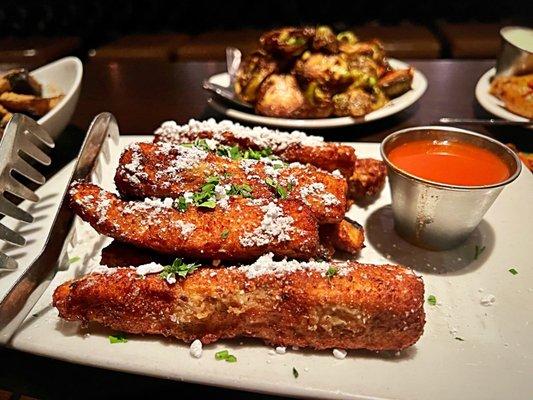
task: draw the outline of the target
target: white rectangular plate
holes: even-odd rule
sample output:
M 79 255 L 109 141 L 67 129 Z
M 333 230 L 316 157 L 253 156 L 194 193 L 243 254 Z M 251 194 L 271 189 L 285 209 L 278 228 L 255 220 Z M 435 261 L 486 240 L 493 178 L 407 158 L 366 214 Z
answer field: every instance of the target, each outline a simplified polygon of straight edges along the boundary
M 257 341 L 225 341 L 205 347 L 202 358 L 196 359 L 189 356 L 189 346 L 178 341 L 156 337 L 133 336 L 124 344 L 109 344 L 110 331 L 92 326 L 84 330 L 79 325 L 60 321 L 51 305 L 52 291 L 60 284 L 84 272 L 81 260 L 59 273 L 11 343 L 16 349 L 78 363 L 171 379 L 293 396 L 354 399 L 530 399 L 533 391 L 533 270 L 531 260 L 532 230 L 533 176 L 524 168 L 520 177 L 502 193 L 467 243 L 451 252 L 429 252 L 411 246 L 397 236 L 392 228 L 389 187 L 385 188 L 378 200 L 364 208 L 354 207 L 348 215 L 364 224 L 367 236 L 366 247 L 357 260 L 372 263 L 399 263 L 413 267 L 425 279 L 426 296 L 433 294 L 438 300 L 436 307 L 426 303 L 427 322 L 424 335 L 416 345 L 398 354 L 349 351 L 345 360 L 334 359 L 330 351 L 319 352 L 288 349 L 285 355 L 271 355 L 268 347 Z M 22 249 L 11 249 L 7 252 L 16 256 L 21 266 L 17 272 L 0 275 L 0 298 L 41 248 L 72 168 L 70 164 L 38 191 L 41 197 L 40 203 L 28 207 L 38 220 L 21 230 L 30 243 Z M 355 143 L 358 156 L 379 158 L 379 144 Z M 214 353 L 226 348 L 239 359 L 232 364 L 214 360 Z M 135 136 L 123 136 L 120 145 L 151 138 Z M 479 300 L 488 295 L 495 295 L 493 306 L 483 306 Z M 108 182 L 114 173 L 113 167 L 105 167 Z M 476 245 L 486 249 L 474 260 Z M 293 377 L 292 367 L 300 371 L 297 379 Z M 518 275 L 510 274 L 509 268 L 516 268 Z

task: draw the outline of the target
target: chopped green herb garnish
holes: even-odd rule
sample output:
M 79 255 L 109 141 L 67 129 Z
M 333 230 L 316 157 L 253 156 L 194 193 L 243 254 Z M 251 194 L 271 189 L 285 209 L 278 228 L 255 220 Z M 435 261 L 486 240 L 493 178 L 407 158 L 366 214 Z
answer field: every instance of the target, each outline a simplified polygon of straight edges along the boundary
M 200 202 L 202 203 L 197 204 L 198 207 L 207 208 L 208 208 L 212 209 L 216 207 L 216 201 L 214 200 L 207 200 L 209 201 Z
M 292 369 L 292 371 L 294 378 L 298 378 L 299 377 L 299 373 L 294 366 Z
M 229 351 L 227 350 L 223 350 L 216 353 L 215 354 L 215 359 L 218 360 L 222 360 L 226 359 L 229 355 Z
M 240 149 L 237 145 L 233 146 L 219 145 L 216 150 L 217 155 L 230 158 L 234 160 L 237 160 L 243 157 Z
M 182 259 L 176 258 L 172 264 L 173 265 L 166 265 L 161 273 L 160 272 L 160 277 L 167 280 L 171 279 L 175 279 L 176 275 L 180 277 L 185 277 L 192 272 L 197 269 L 200 265 L 195 263 L 184 263 Z
M 330 266 L 326 272 L 326 276 L 329 278 L 333 277 L 334 276 L 338 273 L 338 270 L 335 268 L 331 266 Z
M 454 337 L 454 339 L 460 341 L 464 341 L 464 339 L 460 337 Z
M 237 358 L 233 355 L 227 355 L 229 356 L 225 358 L 226 363 L 227 362 L 231 362 L 229 363 L 237 362 Z
M 231 195 L 240 196 L 247 198 L 251 198 L 252 196 L 252 189 L 248 184 L 244 184 L 238 185 L 232 184 L 230 188 L 226 193 L 227 195 Z
M 477 246 L 476 244 L 475 249 L 474 261 L 475 259 L 476 261 L 481 254 L 482 254 L 486 247 L 484 246 Z
M 109 340 L 111 344 L 122 343 L 126 343 L 127 341 L 125 334 L 121 333 L 117 333 L 117 334 L 109 336 Z
M 430 305 L 435 306 L 437 304 L 437 300 L 435 296 L 433 295 L 429 295 L 427 300 Z
M 80 257 L 79 256 L 75 256 L 71 258 L 68 261 L 69 264 L 72 264 L 80 260 Z
M 283 199 L 287 198 L 288 192 L 287 194 L 287 189 L 282 186 L 277 182 L 268 176 L 265 180 L 265 183 L 269 186 L 276 190 L 277 195 L 281 198 Z
M 513 275 L 517 275 L 518 273 L 518 272 L 515 268 L 511 268 L 510 270 L 509 268 L 509 272 Z
M 175 201 L 174 205 L 179 211 L 184 212 L 187 210 L 188 206 L 188 204 L 185 197 L 183 196 L 181 196 Z
M 227 238 L 229 234 L 229 230 L 228 229 L 224 229 L 221 234 L 221 238 L 224 239 L 226 239 Z
M 219 360 L 224 360 L 227 362 L 233 363 L 237 361 L 237 358 L 233 355 L 229 354 L 229 351 L 227 350 L 223 350 L 216 353 L 215 354 L 215 359 L 221 361 Z
M 206 179 L 206 184 L 212 184 L 217 185 L 219 182 L 219 177 L 217 176 L 211 176 Z
M 219 176 L 211 176 L 206 179 L 206 183 L 201 187 L 200 191 L 193 194 L 192 199 L 192 204 L 198 207 L 209 208 L 216 208 L 215 188 L 219 182 Z

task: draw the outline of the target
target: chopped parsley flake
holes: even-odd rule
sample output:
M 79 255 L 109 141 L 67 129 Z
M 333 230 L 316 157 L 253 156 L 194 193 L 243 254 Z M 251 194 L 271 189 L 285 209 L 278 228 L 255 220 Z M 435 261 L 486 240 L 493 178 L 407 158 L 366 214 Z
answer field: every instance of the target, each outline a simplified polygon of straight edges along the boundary
M 112 344 L 122 343 L 126 343 L 127 341 L 125 334 L 121 333 L 117 333 L 117 334 L 109 336 L 109 342 Z
M 460 337 L 454 337 L 454 339 L 460 341 L 464 341 L 464 339 Z
M 224 239 L 226 239 L 227 238 L 229 234 L 229 230 L 228 229 L 224 229 L 221 234 L 221 238 Z
M 229 351 L 227 350 L 223 350 L 216 353 L 215 354 L 215 359 L 219 361 L 221 360 L 225 360 L 227 362 L 233 363 L 237 361 L 237 358 L 233 355 L 229 354 Z
M 294 378 L 298 378 L 299 377 L 299 373 L 295 367 L 294 368 L 293 366 L 292 371 Z
M 427 301 L 430 305 L 435 306 L 437 304 L 437 300 L 435 296 L 433 295 L 429 295 L 427 299 Z
M 330 278 L 334 276 L 338 273 L 338 270 L 335 268 L 331 266 L 330 266 L 326 272 L 325 276 L 326 275 L 329 279 Z
M 184 196 L 180 196 L 175 202 L 174 205 L 179 211 L 184 212 L 187 210 L 188 206 L 188 204 Z
M 218 145 L 215 151 L 217 155 L 233 159 L 234 160 L 248 159 L 259 160 L 264 157 L 273 157 L 272 154 L 273 153 L 271 148 L 267 148 L 259 150 L 248 149 L 242 151 L 238 145 L 231 146 L 223 145 Z
M 75 256 L 71 258 L 68 261 L 69 264 L 72 264 L 80 260 L 80 257 L 79 256 Z
M 486 247 L 487 246 L 480 246 L 476 245 L 475 248 L 474 260 L 477 260 L 480 255 L 482 254 Z
M 282 199 L 283 199 L 287 198 L 288 192 L 288 190 L 292 189 L 292 185 L 289 185 L 286 189 L 282 186 L 272 178 L 269 177 L 265 179 L 265 183 L 269 186 L 276 190 L 277 195 Z
M 232 184 L 230 188 L 226 193 L 227 195 L 231 195 L 240 196 L 247 198 L 251 198 L 252 196 L 252 189 L 249 185 L 245 183 L 240 185 Z
M 513 275 L 517 275 L 518 273 L 518 272 L 515 268 L 511 268 L 510 270 L 509 268 L 509 272 Z
M 184 263 L 182 259 L 176 258 L 171 265 L 164 266 L 164 270 L 160 273 L 160 277 L 168 281 L 170 279 L 175 279 L 176 275 L 183 278 L 197 269 L 201 265 L 194 263 Z

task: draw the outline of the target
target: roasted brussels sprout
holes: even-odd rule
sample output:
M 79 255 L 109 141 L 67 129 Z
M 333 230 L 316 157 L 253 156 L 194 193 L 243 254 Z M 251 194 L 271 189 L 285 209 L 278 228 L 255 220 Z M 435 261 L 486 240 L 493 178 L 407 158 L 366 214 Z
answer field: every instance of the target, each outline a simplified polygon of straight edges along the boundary
M 372 96 L 362 89 L 358 88 L 353 88 L 343 93 L 337 94 L 333 96 L 334 112 L 336 116 L 343 116 L 362 117 L 373 110 L 373 105 Z
M 277 72 L 279 70 L 277 62 L 269 55 L 263 52 L 256 51 L 244 59 L 239 68 L 237 75 L 234 89 L 238 97 L 245 102 L 254 103 L 257 97 L 257 93 L 261 84 L 270 75 Z
M 297 83 L 296 78 L 292 75 L 287 75 L 273 74 L 266 79 L 261 86 L 257 96 L 256 111 L 260 114 L 270 116 L 289 118 L 296 118 L 301 117 L 306 105 L 305 98 L 303 93 Z
M 350 73 L 347 61 L 339 55 L 326 55 L 318 53 L 314 53 L 306 57 L 302 57 L 295 63 L 294 72 L 304 83 L 315 81 L 329 89 L 333 89 L 342 90 L 342 88 L 347 86 L 354 80 Z
M 394 98 L 399 96 L 410 90 L 413 78 L 413 71 L 409 68 L 410 69 L 397 70 L 388 72 L 382 77 L 378 80 L 378 85 L 388 98 Z
M 316 28 L 315 35 L 312 42 L 312 49 L 316 51 L 321 51 L 334 54 L 338 52 L 338 42 L 336 37 L 334 33 L 329 26 L 320 26 Z
M 264 34 L 260 38 L 260 43 L 263 49 L 268 52 L 283 57 L 296 57 L 302 54 L 309 46 L 315 35 L 315 29 L 310 27 L 300 28 L 291 28 L 289 27 L 270 31 Z
M 390 99 L 398 96 L 410 89 L 412 81 L 412 70 L 395 71 L 390 66 L 385 56 L 384 48 L 378 40 L 362 41 L 351 31 L 342 32 L 336 35 L 329 26 L 299 28 L 288 27 L 270 31 L 262 35 L 260 39 L 261 49 L 246 58 L 240 66 L 235 84 L 235 91 L 239 98 L 254 105 L 257 113 L 273 117 L 292 118 L 321 118 L 333 115 L 359 117 L 384 106 Z

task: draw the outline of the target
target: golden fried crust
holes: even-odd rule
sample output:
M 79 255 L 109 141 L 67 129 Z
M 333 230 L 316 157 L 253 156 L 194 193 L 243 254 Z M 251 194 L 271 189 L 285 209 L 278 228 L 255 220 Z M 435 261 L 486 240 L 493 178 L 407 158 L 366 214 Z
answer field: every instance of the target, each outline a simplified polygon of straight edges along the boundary
M 422 334 L 425 321 L 423 306 L 424 288 L 422 280 L 403 267 L 366 265 L 351 263 L 345 275 L 338 275 L 328 278 L 315 271 L 297 271 L 280 276 L 264 275 L 251 279 L 237 269 L 200 268 L 186 278 L 170 285 L 157 274 L 141 278 L 132 269 L 121 268 L 111 273 L 98 274 L 94 273 L 73 281 L 66 282 L 57 288 L 53 296 L 53 304 L 59 311 L 60 317 L 71 321 L 96 322 L 116 330 L 137 334 L 160 334 L 177 338 L 187 342 L 200 339 L 205 345 L 221 339 L 239 337 L 255 337 L 273 345 L 308 347 L 319 349 L 336 348 L 382 350 L 401 350 L 414 344 Z
M 364 230 L 362 226 L 354 221 L 348 220 L 346 219 L 336 224 L 328 224 L 320 226 L 320 234 L 321 240 L 326 246 L 330 245 L 335 249 L 352 254 L 358 253 L 364 246 Z
M 175 256 L 185 256 L 192 258 L 230 260 L 250 260 L 270 251 L 277 256 L 304 259 L 316 257 L 319 253 L 318 223 L 307 207 L 303 207 L 300 202 L 289 200 L 281 200 L 274 202 L 263 201 L 263 205 L 254 204 L 247 199 L 237 198 L 231 200 L 227 208 L 218 207 L 208 211 L 195 207 L 190 207 L 183 213 L 171 207 L 154 206 L 144 202 L 124 201 L 113 194 L 102 190 L 97 186 L 89 183 L 77 182 L 72 185 L 70 192 L 70 207 L 84 220 L 88 222 L 100 233 L 131 245 Z
M 349 198 L 356 200 L 374 196 L 381 191 L 384 185 L 386 177 L 386 168 L 383 161 L 369 158 L 364 159 L 357 159 L 355 163 L 355 171 L 348 181 L 348 194 Z
M 354 147 L 333 143 L 325 143 L 320 146 L 308 146 L 297 144 L 291 144 L 281 149 L 273 149 L 274 153 L 284 160 L 290 162 L 299 162 L 305 164 L 310 164 L 324 170 L 332 172 L 338 170 L 346 177 L 352 176 L 354 170 L 354 166 L 356 159 Z M 206 132 L 189 132 L 177 134 L 156 134 L 154 138 L 154 142 L 171 142 L 179 144 L 192 142 L 196 139 L 212 139 L 214 135 L 213 132 L 204 131 Z M 260 150 L 262 148 L 250 139 L 236 137 L 232 132 L 225 132 L 217 136 L 216 140 L 220 141 L 223 144 L 232 146 L 236 145 L 244 149 L 248 148 L 256 150 Z
M 276 169 L 269 165 L 255 160 L 244 160 L 238 161 L 208 153 L 206 157 L 193 165 L 186 162 L 186 153 L 199 150 L 168 144 L 138 143 L 125 149 L 121 157 L 115 176 L 115 183 L 121 195 L 133 198 L 158 197 L 167 197 L 178 198 L 186 192 L 199 192 L 208 177 L 218 176 L 220 187 L 245 184 L 249 186 L 253 198 L 273 199 L 277 197 L 276 190 L 265 182 L 274 173 L 274 181 L 286 190 L 287 198 L 302 201 L 308 206 L 319 223 L 334 223 L 342 220 L 346 209 L 347 184 L 345 179 L 314 167 L 295 164 Z M 175 168 L 176 162 L 187 165 L 187 168 Z

